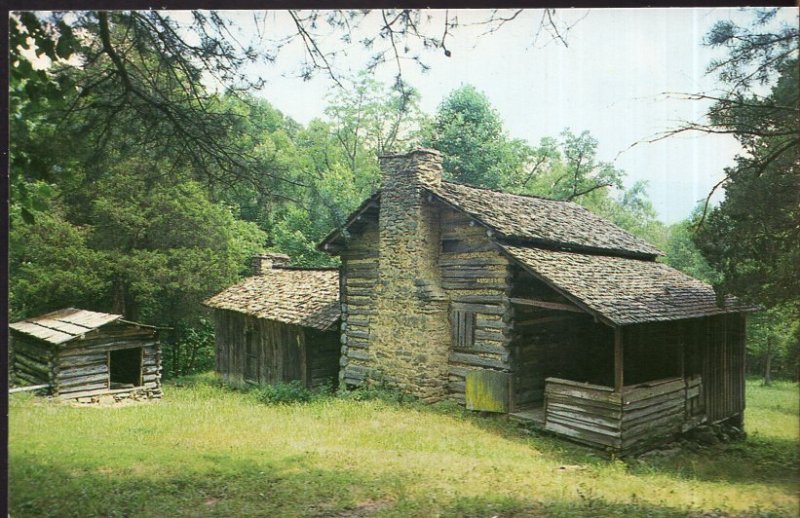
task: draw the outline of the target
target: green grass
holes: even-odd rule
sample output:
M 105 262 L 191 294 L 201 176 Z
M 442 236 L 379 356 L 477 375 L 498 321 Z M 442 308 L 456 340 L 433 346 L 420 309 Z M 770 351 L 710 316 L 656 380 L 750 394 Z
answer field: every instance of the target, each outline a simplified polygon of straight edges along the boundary
M 381 399 L 318 397 L 309 402 L 268 406 L 259 402 L 258 392 L 247 393 L 224 388 L 209 374 L 166 385 L 162 402 L 118 407 L 77 407 L 20 394 L 10 399 L 10 494 L 11 516 L 525 516 L 690 516 L 717 509 L 727 515 L 796 516 L 798 512 L 798 384 L 779 383 L 765 389 L 754 382 L 748 384 L 747 441 L 690 453 L 625 462 L 602 458 L 591 451 L 548 436 L 530 434 L 502 418 L 475 416 L 449 405 L 427 407 Z

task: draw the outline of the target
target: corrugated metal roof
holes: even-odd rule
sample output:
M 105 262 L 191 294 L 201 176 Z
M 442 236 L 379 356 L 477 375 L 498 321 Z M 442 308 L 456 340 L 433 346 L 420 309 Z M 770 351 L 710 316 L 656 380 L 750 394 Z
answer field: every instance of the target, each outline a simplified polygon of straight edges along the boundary
M 212 308 L 230 310 L 265 319 L 323 330 L 331 328 L 340 318 L 339 295 L 339 270 L 315 270 L 274 268 L 265 271 L 260 275 L 247 278 L 241 282 L 204 301 L 205 305 Z
M 665 264 L 653 261 L 522 247 L 502 246 L 507 253 L 525 267 L 616 325 L 675 320 L 755 310 L 755 307 L 743 304 L 733 297 L 728 297 L 722 306 L 718 305 L 716 295 L 712 287 Z
M 54 344 L 62 344 L 70 341 L 111 322 L 121 319 L 122 315 L 102 313 L 72 308 L 68 308 L 36 317 L 23 320 L 9 325 L 9 328 L 26 335 Z

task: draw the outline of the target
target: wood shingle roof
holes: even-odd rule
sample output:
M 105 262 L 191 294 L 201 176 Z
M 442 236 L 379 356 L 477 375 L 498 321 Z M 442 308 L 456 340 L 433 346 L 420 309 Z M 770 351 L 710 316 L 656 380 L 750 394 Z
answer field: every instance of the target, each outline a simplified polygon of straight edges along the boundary
M 304 269 L 274 268 L 265 271 L 260 275 L 247 278 L 203 302 L 210 308 L 229 310 L 269 320 L 323 330 L 329 330 L 340 318 L 339 295 L 339 270 L 329 269 Z
M 755 307 L 744 305 L 732 297 L 727 298 L 723 306 L 718 306 L 716 295 L 712 287 L 665 264 L 653 261 L 619 257 L 586 254 L 506 245 L 501 248 L 527 269 L 594 312 L 616 325 L 675 320 L 754 310 Z
M 444 181 L 439 186 L 425 185 L 426 189 L 450 205 L 466 213 L 494 231 L 499 239 L 511 239 L 544 246 L 630 255 L 652 256 L 665 255 L 662 251 L 576 203 L 530 196 L 518 195 Z

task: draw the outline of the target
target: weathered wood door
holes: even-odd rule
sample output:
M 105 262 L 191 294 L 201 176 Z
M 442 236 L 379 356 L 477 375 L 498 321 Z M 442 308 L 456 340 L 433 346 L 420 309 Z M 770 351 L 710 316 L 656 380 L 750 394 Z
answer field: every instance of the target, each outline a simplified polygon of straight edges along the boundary
M 259 365 L 260 361 L 259 356 L 259 337 L 257 332 L 251 328 L 247 328 L 245 335 L 245 363 L 243 371 L 245 380 L 250 382 L 257 383 L 260 381 L 259 372 Z
M 303 330 L 295 326 L 283 325 L 280 330 L 280 335 L 281 339 L 277 345 L 277 357 L 280 358 L 280 379 L 276 381 L 288 382 L 296 380 L 306 384 L 305 351 L 304 349 Z

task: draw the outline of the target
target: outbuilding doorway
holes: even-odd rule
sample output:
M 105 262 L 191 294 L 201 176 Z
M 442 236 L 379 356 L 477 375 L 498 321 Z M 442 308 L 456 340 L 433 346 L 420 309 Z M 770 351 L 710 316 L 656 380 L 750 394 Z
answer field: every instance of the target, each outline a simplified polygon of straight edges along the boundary
M 133 348 L 110 351 L 109 357 L 110 388 L 130 388 L 142 385 L 142 348 Z

